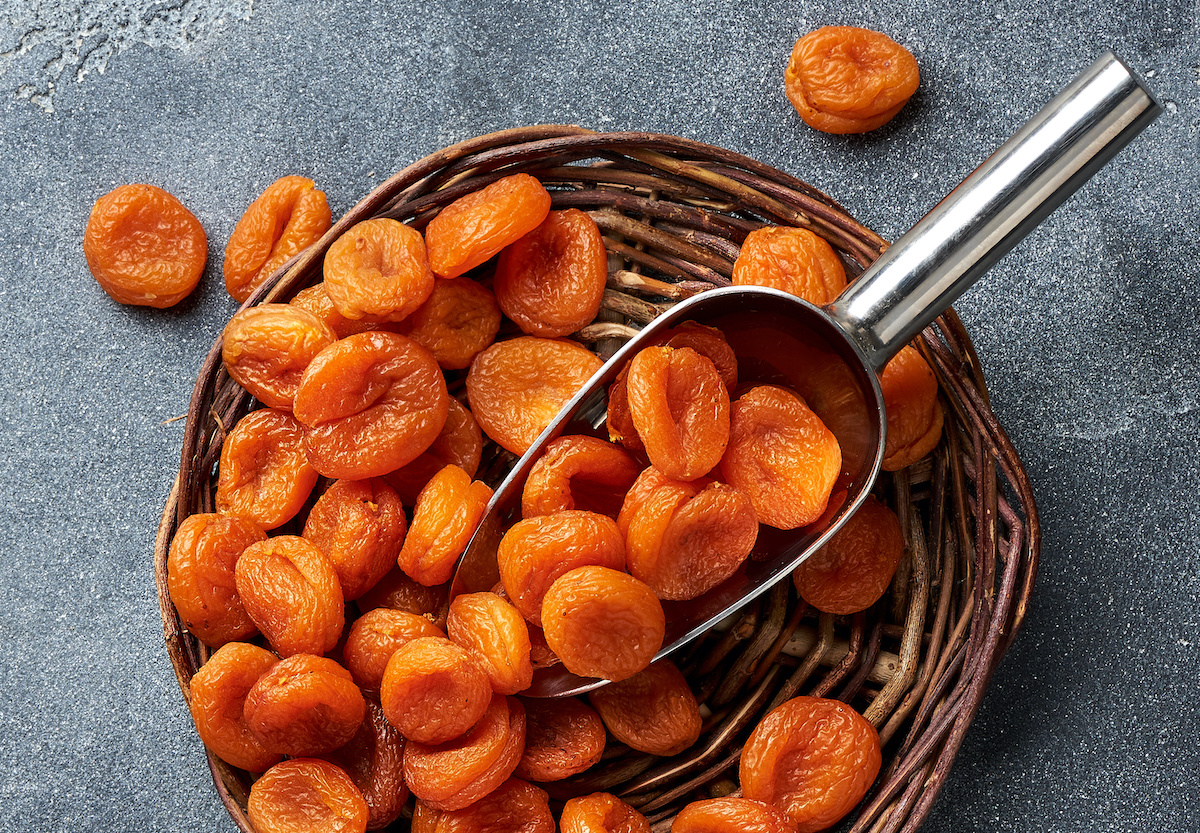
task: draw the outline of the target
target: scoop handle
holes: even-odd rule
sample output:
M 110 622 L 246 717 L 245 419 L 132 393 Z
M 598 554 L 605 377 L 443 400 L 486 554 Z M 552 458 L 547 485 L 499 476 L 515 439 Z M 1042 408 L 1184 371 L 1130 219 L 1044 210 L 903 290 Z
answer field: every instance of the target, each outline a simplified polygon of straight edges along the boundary
M 1136 75 L 1114 54 L 1108 51 L 1071 83 L 912 228 L 881 255 L 879 259 L 826 308 L 830 314 L 862 350 L 867 361 L 877 371 L 1016 244 L 1160 114 L 1161 106 Z

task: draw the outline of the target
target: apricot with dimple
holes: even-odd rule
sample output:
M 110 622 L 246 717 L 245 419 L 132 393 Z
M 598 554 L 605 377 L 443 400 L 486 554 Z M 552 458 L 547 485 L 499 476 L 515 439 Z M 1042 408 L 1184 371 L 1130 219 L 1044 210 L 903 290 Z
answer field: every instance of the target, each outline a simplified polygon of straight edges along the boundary
M 217 647 L 234 640 L 244 639 L 256 633 L 257 629 L 245 610 L 236 589 L 235 568 L 237 560 L 246 547 L 267 537 L 261 528 L 251 521 L 212 513 L 200 513 L 188 517 L 178 527 L 169 547 L 167 566 L 168 593 L 186 628 L 206 645 Z
M 364 480 L 340 480 L 332 483 L 313 505 L 305 522 L 303 537 L 313 543 L 333 562 L 346 600 L 357 599 L 384 577 L 394 565 L 405 538 L 407 520 L 399 496 L 383 479 L 373 478 Z
M 840 259 L 828 242 L 807 229 L 791 227 L 772 227 L 757 229 L 748 234 L 733 265 L 732 279 L 733 285 L 754 285 L 774 288 L 789 293 L 818 306 L 823 306 L 838 296 L 847 284 L 845 269 Z
M 650 833 L 651 828 L 647 819 L 633 807 L 610 793 L 600 792 L 572 798 L 565 802 L 560 819 L 560 833 Z
M 225 437 L 220 455 L 215 507 L 222 514 L 249 519 L 266 530 L 275 529 L 293 518 L 300 510 L 315 486 L 318 474 L 310 463 L 304 447 L 304 429 L 287 411 L 265 408 L 244 415 Z
M 431 636 L 411 640 L 397 648 L 388 661 L 380 686 L 380 702 L 387 718 L 406 739 L 426 744 L 441 744 L 462 736 L 482 717 L 491 699 L 492 692 L 488 676 L 466 650 L 443 637 Z
M 671 826 L 671 833 L 796 833 L 796 828 L 783 812 L 765 803 L 735 796 L 726 796 L 692 802 L 677 814 Z
M 410 530 L 398 555 L 398 563 L 402 570 L 419 583 L 429 586 L 443 584 L 450 579 L 458 559 L 465 549 L 484 514 L 492 494 L 490 487 L 480 481 L 474 481 L 462 468 L 448 464 L 433 477 L 418 496 Z
M 450 604 L 446 624 L 447 635 L 454 642 L 467 650 L 488 676 L 493 691 L 503 694 L 515 694 L 529 687 L 532 677 L 528 628 L 519 611 L 506 600 L 491 591 L 458 595 Z
M 434 277 L 430 268 L 424 240 L 416 229 L 389 218 L 379 217 L 356 223 L 330 245 L 323 262 L 323 283 L 332 304 L 342 316 L 350 320 L 401 321 L 428 300 L 434 286 Z
M 247 808 L 247 814 L 255 830 L 266 833 L 364 833 L 369 817 L 369 809 L 361 793 L 344 770 L 332 763 L 316 758 L 295 758 L 276 764 L 251 785 Z
M 614 738 L 634 749 L 660 756 L 675 755 L 694 744 L 699 737 L 702 721 L 698 703 L 683 675 L 670 660 L 662 659 L 627 679 L 612 683 L 590 693 L 589 700 Z
M 529 472 L 522 491 L 521 509 L 524 519 L 565 510 L 580 509 L 616 517 L 620 510 L 623 497 L 640 473 L 640 466 L 622 447 L 595 437 L 583 435 L 562 436 L 548 444 Z
M 200 739 L 211 752 L 230 765 L 252 772 L 262 772 L 280 760 L 281 754 L 267 749 L 248 727 L 244 714 L 244 706 L 247 694 L 255 684 L 278 660 L 274 654 L 258 646 L 240 642 L 229 642 L 216 651 L 192 677 L 189 683 L 189 707 Z
M 336 749 L 354 737 L 365 715 L 365 700 L 346 669 L 333 660 L 309 654 L 296 654 L 278 661 L 260 677 L 246 695 L 244 713 L 247 726 L 268 750 L 291 756 L 319 755 Z

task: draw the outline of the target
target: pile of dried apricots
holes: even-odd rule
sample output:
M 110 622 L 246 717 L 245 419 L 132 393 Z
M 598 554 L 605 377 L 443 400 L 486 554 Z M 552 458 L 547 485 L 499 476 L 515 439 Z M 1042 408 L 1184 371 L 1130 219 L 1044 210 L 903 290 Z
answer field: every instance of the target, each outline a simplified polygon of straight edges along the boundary
M 242 307 L 223 329 L 224 369 L 259 403 L 225 435 L 218 468 L 215 511 L 188 516 L 178 527 L 167 558 L 169 595 L 187 629 L 213 652 L 190 681 L 190 708 L 202 742 L 224 762 L 256 775 L 246 812 L 260 832 L 381 829 L 406 816 L 417 833 L 477 830 L 582 833 L 650 831 L 638 810 L 608 792 L 579 795 L 554 808 L 542 785 L 570 778 L 597 764 L 612 743 L 666 758 L 687 750 L 702 733 L 703 712 L 685 677 L 670 660 L 652 661 L 664 638 L 663 600 L 694 599 L 732 576 L 753 550 L 761 526 L 800 529 L 823 515 L 843 465 L 837 439 L 797 393 L 782 386 L 739 383 L 737 357 L 719 330 L 688 322 L 666 331 L 627 363 L 608 392 L 607 435 L 569 434 L 552 441 L 527 475 L 517 518 L 498 542 L 496 587 L 449 598 L 449 581 L 493 494 L 477 476 L 487 440 L 520 456 L 601 361 L 571 336 L 597 317 L 608 277 L 606 241 L 583 210 L 551 210 L 551 194 L 532 176 L 516 173 L 450 203 L 421 230 L 385 217 L 359 222 L 327 247 L 321 281 L 284 302 Z M 769 713 L 746 740 L 740 762 L 741 794 L 693 801 L 671 823 L 674 833 L 814 832 L 834 825 L 866 795 L 882 764 L 878 734 L 853 708 L 833 698 L 795 697 Z M 167 306 L 188 295 L 204 270 L 206 240 L 198 222 L 176 199 L 152 186 L 124 186 L 98 201 L 84 239 L 88 263 L 100 284 L 119 302 Z M 872 497 L 792 579 L 812 607 L 837 615 L 863 611 L 883 595 L 905 550 L 899 520 L 883 502 Z M 330 230 L 330 208 L 312 180 L 290 175 L 271 185 L 246 211 L 225 249 L 224 277 L 228 294 L 243 303 L 287 261 Z M 776 287 L 819 305 L 830 302 L 848 283 L 841 259 L 825 240 L 801 228 L 765 227 L 745 237 L 732 282 Z M 884 469 L 897 470 L 929 454 L 941 436 L 937 381 L 919 352 L 908 346 L 882 372 L 888 427 Z M 908 99 L 883 80 L 861 106 L 812 92 L 813 54 L 835 51 L 837 33 L 820 30 L 792 59 L 805 107 L 823 109 L 818 130 L 882 124 Z M 537 668 L 557 663 L 576 674 L 613 681 L 582 698 L 522 698 Z M 851 31 L 840 47 L 858 55 L 874 44 Z M 463 394 L 452 397 L 447 377 L 463 379 Z M 497 339 L 506 320 L 521 334 Z

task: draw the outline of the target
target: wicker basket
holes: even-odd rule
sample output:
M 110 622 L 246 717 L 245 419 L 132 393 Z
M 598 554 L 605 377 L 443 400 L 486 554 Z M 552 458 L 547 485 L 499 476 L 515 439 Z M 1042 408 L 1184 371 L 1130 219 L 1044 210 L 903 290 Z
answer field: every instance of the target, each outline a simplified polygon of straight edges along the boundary
M 988 394 L 972 344 L 952 310 L 924 332 L 918 342 L 940 382 L 947 417 L 942 442 L 929 459 L 880 480 L 876 492 L 897 511 L 909 546 L 889 593 L 868 611 L 847 618 L 818 613 L 800 601 L 785 581 L 745 612 L 733 627 L 701 637 L 676 659 L 710 713 L 698 744 L 675 758 L 660 759 L 618 748 L 582 776 L 547 786 L 554 798 L 603 788 L 638 806 L 660 832 L 688 800 L 734 792 L 741 744 L 762 716 L 781 701 L 803 693 L 839 698 L 854 705 L 878 728 L 884 749 L 884 766 L 871 792 L 839 829 L 913 832 L 927 818 L 996 667 L 1024 617 L 1035 574 L 1040 538 L 1036 509 L 1021 462 L 989 407 Z M 550 188 L 555 208 L 576 207 L 589 212 L 603 230 L 610 255 L 610 283 L 601 317 L 577 336 L 603 356 L 673 301 L 730 281 L 732 262 L 746 233 L 763 224 L 798 225 L 819 233 L 839 251 L 854 277 L 887 245 L 812 186 L 739 154 L 674 137 L 640 133 L 596 133 L 575 127 L 538 126 L 486 135 L 446 148 L 396 173 L 344 216 L 319 243 L 288 264 L 246 303 L 284 301 L 321 278 L 321 260 L 329 244 L 354 223 L 375 216 L 389 216 L 421 227 L 450 200 L 516 171 L 532 173 Z M 166 504 L 156 546 L 156 574 L 167 648 L 186 699 L 189 680 L 209 652 L 184 629 L 166 591 L 166 554 L 179 522 L 194 512 L 213 511 L 214 469 L 226 431 L 255 403 L 222 370 L 218 340 L 200 370 L 189 412 L 177 484 Z M 214 782 L 234 821 L 250 833 L 244 809 L 252 777 L 209 756 Z M 493 448 L 489 476 L 499 478 L 512 457 Z

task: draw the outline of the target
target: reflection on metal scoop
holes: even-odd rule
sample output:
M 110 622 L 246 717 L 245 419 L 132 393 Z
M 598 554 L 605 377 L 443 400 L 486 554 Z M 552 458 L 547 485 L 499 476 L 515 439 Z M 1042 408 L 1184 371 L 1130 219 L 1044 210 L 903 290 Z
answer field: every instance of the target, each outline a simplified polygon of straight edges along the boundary
M 886 420 L 877 374 L 896 353 L 1159 114 L 1158 102 L 1119 59 L 1108 52 L 1080 75 L 823 310 L 783 292 L 757 287 L 731 287 L 707 291 L 676 305 L 646 327 L 607 362 L 543 432 L 496 491 L 486 515 L 456 571 L 450 595 L 491 589 L 497 583 L 496 548 L 503 533 L 516 518 L 526 477 L 548 442 L 576 427 L 590 428 L 604 411 L 605 392 L 626 362 L 660 331 L 688 320 L 721 329 L 739 358 L 739 381 L 783 384 L 796 390 L 839 438 L 844 468 L 824 517 L 807 527 L 783 532 L 763 527 L 753 554 L 733 577 L 699 598 L 685 602 L 664 602 L 668 629 L 657 659 L 674 651 L 776 584 L 835 532 L 870 492 L 883 456 Z M 560 666 L 538 670 L 528 696 L 566 696 L 596 688 L 606 681 L 576 677 Z

